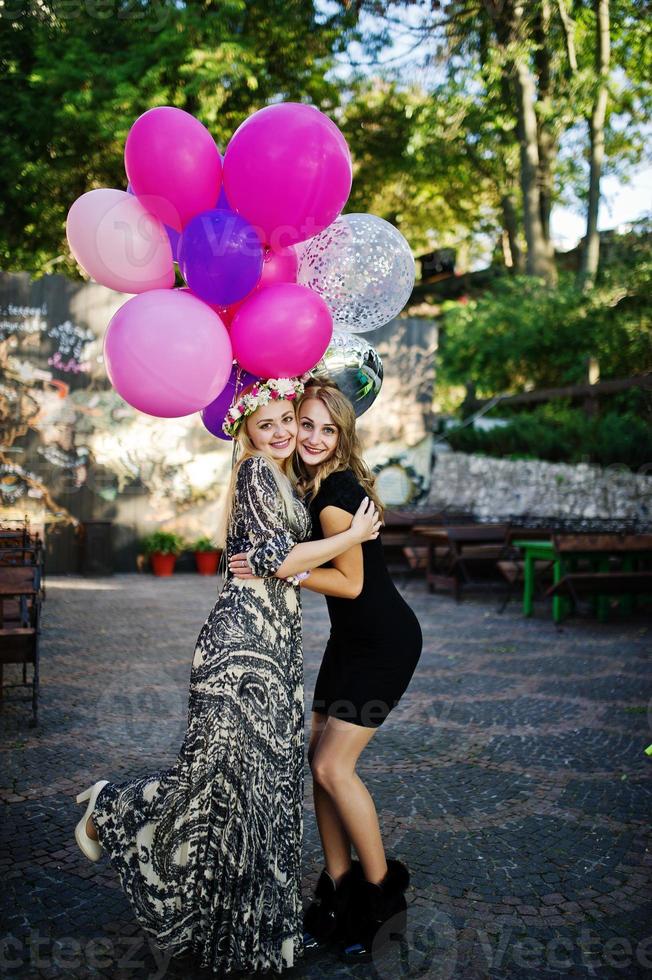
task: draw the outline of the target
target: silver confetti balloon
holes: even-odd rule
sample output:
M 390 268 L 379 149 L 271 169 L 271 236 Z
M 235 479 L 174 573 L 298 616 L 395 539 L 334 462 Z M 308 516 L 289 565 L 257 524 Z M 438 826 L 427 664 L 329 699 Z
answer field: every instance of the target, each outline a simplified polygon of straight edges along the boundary
M 323 357 L 310 373 L 314 378 L 331 380 L 352 403 L 356 416 L 360 416 L 373 404 L 381 389 L 383 377 L 383 367 L 381 359 L 376 350 L 363 338 L 341 330 L 335 330 L 330 343 Z
M 357 213 L 340 216 L 328 227 L 308 241 L 301 254 L 297 281 L 319 294 L 325 301 L 332 315 L 335 327 L 357 333 L 373 330 L 387 323 L 401 311 L 410 297 L 415 281 L 415 263 L 406 239 L 392 224 L 372 214 Z

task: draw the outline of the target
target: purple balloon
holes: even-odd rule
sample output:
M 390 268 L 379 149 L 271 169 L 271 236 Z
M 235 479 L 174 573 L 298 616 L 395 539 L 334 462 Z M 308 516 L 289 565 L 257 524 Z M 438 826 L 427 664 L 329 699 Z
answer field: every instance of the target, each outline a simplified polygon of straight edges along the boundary
M 231 210 L 223 185 L 222 185 L 219 196 L 217 202 L 215 206 L 218 209 L 227 210 Z
M 166 231 L 170 242 L 172 252 L 173 260 L 178 263 L 178 249 L 181 233 L 167 225 L 164 225 Z
M 191 219 L 182 232 L 178 248 L 178 260 L 180 269 L 191 291 L 206 302 L 214 305 L 227 306 L 246 296 L 258 283 L 263 267 L 264 249 L 256 231 L 250 223 L 230 210 L 212 209 L 203 212 Z
M 165 224 L 163 225 L 167 233 L 171 247 L 173 260 L 178 262 L 178 245 L 181 233 L 175 229 Z M 127 193 L 133 196 L 137 196 L 133 190 L 129 182 L 126 189 Z M 220 200 L 224 192 L 221 189 Z M 224 199 L 226 200 L 225 194 Z
M 226 413 L 231 405 L 237 392 L 239 394 L 247 387 L 260 379 L 255 375 L 251 374 L 234 364 L 229 380 L 221 393 L 200 412 L 202 421 L 210 433 L 224 440 L 230 440 L 230 437 L 223 432 L 222 427 Z

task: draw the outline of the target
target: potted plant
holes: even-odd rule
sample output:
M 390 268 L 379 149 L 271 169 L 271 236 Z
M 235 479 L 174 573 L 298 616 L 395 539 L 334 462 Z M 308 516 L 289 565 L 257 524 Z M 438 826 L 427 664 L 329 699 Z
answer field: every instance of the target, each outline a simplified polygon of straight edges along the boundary
M 190 550 L 194 550 L 196 564 L 198 573 L 204 575 L 215 575 L 217 570 L 222 552 L 208 537 L 200 537 L 190 546 Z
M 155 531 L 145 537 L 142 541 L 142 547 L 145 554 L 149 556 L 153 574 L 159 576 L 171 576 L 174 571 L 176 559 L 185 546 L 183 538 L 176 533 L 163 531 Z

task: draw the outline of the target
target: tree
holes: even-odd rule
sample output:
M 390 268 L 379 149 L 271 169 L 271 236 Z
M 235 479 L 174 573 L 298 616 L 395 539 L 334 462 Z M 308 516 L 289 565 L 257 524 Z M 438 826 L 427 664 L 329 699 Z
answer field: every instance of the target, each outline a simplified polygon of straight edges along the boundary
M 584 165 L 592 154 L 596 160 L 603 142 L 606 167 L 624 172 L 644 155 L 642 134 L 649 117 L 650 87 L 650 45 L 645 45 L 646 32 L 643 0 L 611 0 L 614 25 L 612 46 L 621 81 L 616 85 L 605 64 L 603 81 L 595 87 L 595 10 L 600 10 L 600 0 L 448 0 L 436 3 L 383 0 L 358 0 L 354 7 L 358 17 L 374 15 L 379 30 L 370 33 L 376 53 L 389 23 L 397 30 L 407 21 L 401 16 L 408 7 L 412 13 L 406 30 L 421 42 L 412 55 L 427 65 L 436 65 L 436 83 L 430 90 L 431 100 L 445 105 L 453 122 L 447 130 L 421 140 L 435 148 L 455 141 L 484 186 L 494 186 L 490 207 L 495 219 L 502 223 L 504 250 L 508 265 L 553 283 L 556 276 L 553 245 L 550 236 L 550 211 L 555 200 L 586 202 L 587 219 L 597 220 L 597 168 Z M 594 118 L 592 151 L 578 129 L 578 120 Z M 438 166 L 433 162 L 433 182 L 439 183 Z M 414 121 L 421 126 L 428 114 L 422 112 Z M 606 110 L 603 89 L 610 90 Z M 414 10 L 421 11 L 421 20 L 415 19 Z
M 116 0 L 108 11 L 103 4 L 72 4 L 58 0 L 13 0 L 0 17 L 0 64 L 4 80 L 4 97 L 0 102 L 0 124 L 4 133 L 12 133 L 0 160 L 0 174 L 4 188 L 0 227 L 0 260 L 5 270 L 60 271 L 77 277 L 80 273 L 68 252 L 64 230 L 67 211 L 76 198 L 94 186 L 126 187 L 122 153 L 129 128 L 140 113 L 156 105 L 174 105 L 195 114 L 211 131 L 222 150 L 234 129 L 254 110 L 277 99 L 308 100 L 330 112 L 339 102 L 339 86 L 325 78 L 342 33 L 344 20 L 318 15 L 312 0 L 222 0 L 180 4 L 173 0 L 136 4 L 128 0 Z

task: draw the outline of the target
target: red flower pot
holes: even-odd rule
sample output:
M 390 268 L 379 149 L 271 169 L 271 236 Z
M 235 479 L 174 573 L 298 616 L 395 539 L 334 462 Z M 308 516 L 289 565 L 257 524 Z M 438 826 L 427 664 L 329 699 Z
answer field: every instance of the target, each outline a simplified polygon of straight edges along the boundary
M 214 551 L 194 551 L 197 570 L 200 575 L 216 575 L 221 555 L 221 551 L 218 550 Z
M 150 560 L 153 574 L 159 576 L 171 576 L 174 571 L 177 556 L 173 554 L 165 554 L 158 552 L 151 553 Z

